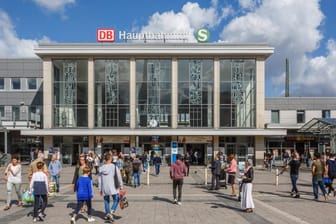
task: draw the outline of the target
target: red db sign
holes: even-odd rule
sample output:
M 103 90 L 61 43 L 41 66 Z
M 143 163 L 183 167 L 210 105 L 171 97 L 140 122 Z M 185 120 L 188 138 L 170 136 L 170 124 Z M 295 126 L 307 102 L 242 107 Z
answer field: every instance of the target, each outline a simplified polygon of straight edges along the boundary
M 115 30 L 112 28 L 98 28 L 97 31 L 97 41 L 100 42 L 114 42 L 115 40 Z

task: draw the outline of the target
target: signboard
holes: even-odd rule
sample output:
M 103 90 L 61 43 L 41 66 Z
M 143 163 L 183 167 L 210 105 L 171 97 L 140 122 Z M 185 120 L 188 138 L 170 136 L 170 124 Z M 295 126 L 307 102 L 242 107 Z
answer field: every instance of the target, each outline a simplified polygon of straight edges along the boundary
M 178 150 L 178 142 L 176 141 L 172 141 L 171 144 L 171 164 L 175 163 L 176 161 Z
M 97 41 L 100 42 L 115 42 L 115 30 L 112 28 L 98 28 L 97 31 L 96 36 L 97 34 Z
M 213 137 L 211 136 L 178 136 L 178 141 L 181 143 L 212 143 L 213 141 Z

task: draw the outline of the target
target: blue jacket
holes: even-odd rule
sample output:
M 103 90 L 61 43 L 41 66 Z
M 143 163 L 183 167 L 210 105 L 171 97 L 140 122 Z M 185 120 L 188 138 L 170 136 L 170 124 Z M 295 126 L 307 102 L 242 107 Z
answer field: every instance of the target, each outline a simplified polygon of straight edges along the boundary
M 82 176 L 78 179 L 76 187 L 77 195 L 77 200 L 87 200 L 93 198 L 93 190 L 92 181 L 90 177 L 86 176 Z

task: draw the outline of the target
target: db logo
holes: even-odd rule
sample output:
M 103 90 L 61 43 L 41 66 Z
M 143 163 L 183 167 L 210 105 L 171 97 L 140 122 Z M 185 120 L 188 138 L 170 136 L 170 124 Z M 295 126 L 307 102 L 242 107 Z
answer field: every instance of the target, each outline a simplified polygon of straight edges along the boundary
M 114 42 L 115 40 L 115 30 L 112 28 L 101 28 L 97 29 L 97 41 L 100 42 Z

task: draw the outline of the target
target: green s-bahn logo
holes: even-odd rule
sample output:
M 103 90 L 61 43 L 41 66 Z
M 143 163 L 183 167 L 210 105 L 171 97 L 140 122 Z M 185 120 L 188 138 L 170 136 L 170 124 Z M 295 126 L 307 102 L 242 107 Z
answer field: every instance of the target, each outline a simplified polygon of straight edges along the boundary
M 198 42 L 199 42 L 203 43 L 208 41 L 210 37 L 210 33 L 207 29 L 203 28 L 200 29 L 196 31 L 196 35 L 195 35 Z

